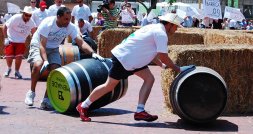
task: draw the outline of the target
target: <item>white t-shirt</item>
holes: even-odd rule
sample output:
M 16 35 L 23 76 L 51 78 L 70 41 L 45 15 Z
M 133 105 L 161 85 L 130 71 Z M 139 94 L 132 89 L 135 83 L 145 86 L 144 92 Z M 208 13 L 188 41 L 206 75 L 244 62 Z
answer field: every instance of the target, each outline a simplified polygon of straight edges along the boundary
M 22 17 L 22 14 L 16 14 L 13 16 L 5 23 L 7 27 L 7 32 L 8 38 L 11 42 L 20 43 L 24 43 L 27 37 L 31 32 L 31 29 L 35 27 L 36 27 L 34 22 L 31 18 L 28 22 L 25 23 Z
M 123 9 L 125 10 L 122 10 L 120 14 L 121 18 L 121 22 L 124 23 L 133 23 L 134 21 L 134 16 L 135 14 L 133 10 L 132 9 L 130 13 L 127 9 Z
M 53 5 L 51 5 L 48 9 L 48 16 L 56 16 L 57 14 L 58 9 L 61 7 L 65 7 L 65 5 L 58 6 L 55 4 Z
M 80 31 L 82 34 L 90 32 L 93 30 L 91 25 L 88 21 L 84 20 L 84 24 L 85 23 L 83 27 L 79 29 L 81 30 Z
M 73 40 L 74 39 L 78 36 L 78 27 L 71 23 L 66 27 L 58 27 L 56 23 L 56 16 L 50 16 L 52 17 L 48 17 L 43 20 L 34 34 L 31 41 L 31 44 L 39 46 L 40 44 L 40 35 L 41 35 L 47 38 L 47 41 L 46 48 L 55 48 L 59 47 L 59 46 L 66 36 L 67 37 L 69 34 Z
M 42 11 L 39 9 L 37 10 L 35 10 L 32 15 L 32 19 L 33 19 L 37 27 L 38 27 L 41 22 L 41 21 L 47 17 L 48 17 L 48 12 L 46 8 L 44 11 Z
M 81 18 L 84 20 L 89 21 L 89 16 L 91 16 L 90 8 L 86 5 L 84 3 L 83 6 L 80 7 L 79 5 L 74 6 L 72 10 L 71 16 L 74 16 L 75 18 L 75 24 L 78 24 L 78 20 Z
M 166 53 L 168 52 L 167 47 L 168 39 L 164 25 L 160 24 L 153 24 L 147 25 L 136 31 L 130 35 L 118 45 L 114 48 L 112 49 L 112 53 L 121 63 L 125 69 L 130 71 L 131 70 L 137 69 L 149 64 L 155 57 L 159 51 L 161 53 Z

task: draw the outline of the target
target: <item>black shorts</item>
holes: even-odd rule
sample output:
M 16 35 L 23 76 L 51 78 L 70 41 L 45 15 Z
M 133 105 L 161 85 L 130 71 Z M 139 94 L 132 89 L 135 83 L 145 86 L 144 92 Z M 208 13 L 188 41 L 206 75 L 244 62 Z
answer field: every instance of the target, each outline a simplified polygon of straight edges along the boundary
M 128 76 L 130 76 L 134 74 L 135 72 L 148 68 L 148 66 L 145 66 L 141 68 L 136 69 L 131 71 L 127 71 L 118 60 L 113 54 L 112 56 L 112 65 L 109 71 L 109 76 L 114 79 L 119 80 L 128 78 Z

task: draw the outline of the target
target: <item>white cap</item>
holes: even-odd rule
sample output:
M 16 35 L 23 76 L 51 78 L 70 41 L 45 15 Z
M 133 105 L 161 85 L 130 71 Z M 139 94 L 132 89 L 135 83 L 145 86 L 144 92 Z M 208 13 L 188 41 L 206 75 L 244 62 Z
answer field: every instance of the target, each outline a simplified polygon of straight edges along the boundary
M 178 16 L 177 14 L 172 13 L 168 13 L 162 16 L 157 17 L 161 20 L 169 22 L 176 25 L 180 27 L 183 27 L 181 24 L 183 20 L 183 19 Z
M 28 6 L 25 6 L 23 11 L 21 11 L 21 12 L 29 14 L 32 14 L 32 7 Z

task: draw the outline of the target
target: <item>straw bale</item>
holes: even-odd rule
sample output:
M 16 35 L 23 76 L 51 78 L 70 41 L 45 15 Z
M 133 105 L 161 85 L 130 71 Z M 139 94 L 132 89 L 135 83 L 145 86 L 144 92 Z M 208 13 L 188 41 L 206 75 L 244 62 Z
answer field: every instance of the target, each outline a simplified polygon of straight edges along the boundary
M 98 35 L 100 30 L 102 29 L 102 26 L 93 26 L 93 29 L 91 33 L 90 31 L 90 35 L 93 40 L 98 41 L 97 38 Z
M 184 44 L 185 45 L 200 44 L 204 44 L 204 35 L 203 31 L 201 34 L 201 32 L 197 33 L 198 32 L 192 32 L 178 31 L 176 32 L 172 35 L 169 36 L 169 42 L 167 42 L 171 45 L 180 45 Z
M 246 32 L 242 32 L 239 30 L 218 30 L 220 31 L 214 30 L 208 30 L 208 32 L 206 32 L 205 39 L 205 43 L 206 45 L 210 44 L 214 45 L 225 44 L 253 44 L 253 39 L 252 34 L 249 34 L 251 33 L 244 31 Z
M 112 49 L 117 45 L 119 44 L 132 33 L 137 29 L 133 28 L 113 28 L 115 29 L 110 29 L 103 31 L 100 35 L 99 33 L 98 40 L 98 53 L 102 56 L 107 58 L 111 57 L 111 49 Z
M 203 66 L 211 68 L 218 72 L 222 76 L 226 83 L 228 88 L 228 99 L 224 114 L 237 114 L 248 113 L 253 112 L 253 85 L 252 87 L 253 79 L 253 45 L 243 45 L 183 45 L 175 45 L 169 47 L 169 55 L 176 64 L 180 66 L 186 65 L 193 64 L 197 66 Z M 169 99 L 169 94 L 170 86 L 177 74 L 170 69 L 162 70 L 161 77 L 162 75 L 162 87 L 165 99 L 165 103 L 169 111 L 173 112 Z

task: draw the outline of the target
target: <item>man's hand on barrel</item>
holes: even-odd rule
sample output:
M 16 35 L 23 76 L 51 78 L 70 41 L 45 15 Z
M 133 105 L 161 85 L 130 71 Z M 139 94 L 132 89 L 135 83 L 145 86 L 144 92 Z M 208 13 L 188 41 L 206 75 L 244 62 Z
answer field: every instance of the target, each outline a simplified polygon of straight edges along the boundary
M 40 74 L 47 69 L 47 68 L 49 64 L 49 62 L 48 61 L 44 61 L 40 71 Z
M 180 67 L 180 72 L 182 72 L 195 67 L 195 65 L 187 65 L 189 66 L 184 66 Z
M 95 53 L 92 53 L 92 58 L 97 59 L 102 62 L 106 61 L 105 60 L 103 57 Z

